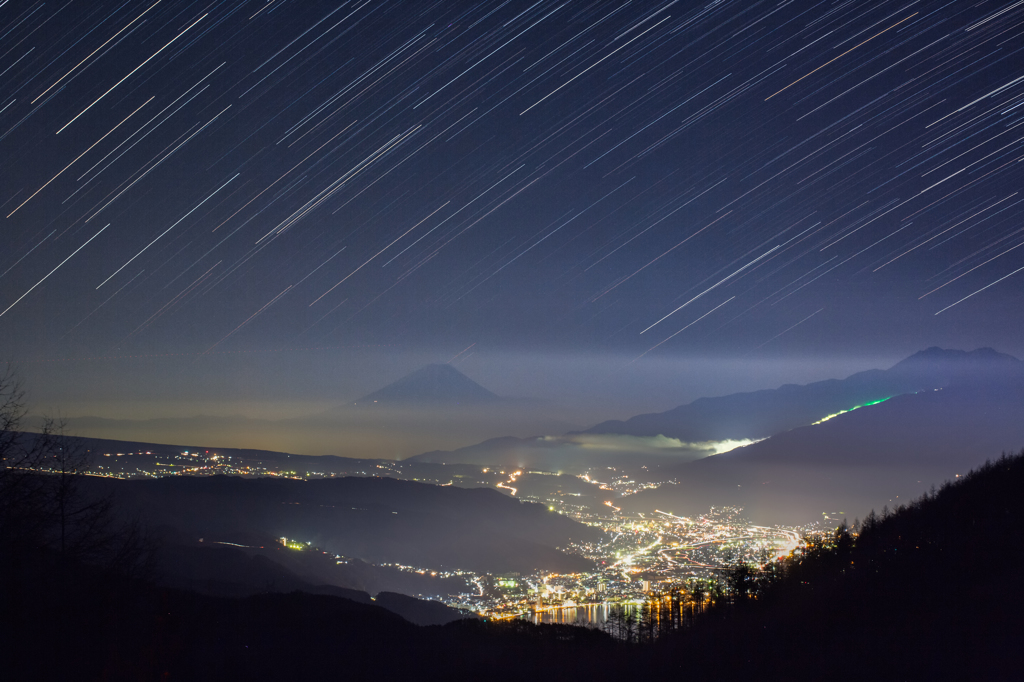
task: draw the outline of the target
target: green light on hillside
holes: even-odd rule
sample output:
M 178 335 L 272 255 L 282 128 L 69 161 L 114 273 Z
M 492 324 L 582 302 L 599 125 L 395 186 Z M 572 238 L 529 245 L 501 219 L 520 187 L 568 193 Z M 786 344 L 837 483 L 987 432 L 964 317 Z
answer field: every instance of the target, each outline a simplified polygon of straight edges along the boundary
M 813 423 L 812 425 L 817 425 L 827 421 L 837 416 L 853 411 L 862 407 L 874 405 L 884 402 L 892 398 L 893 396 L 888 397 L 858 405 L 853 407 L 848 410 L 843 410 L 839 412 L 831 414 Z

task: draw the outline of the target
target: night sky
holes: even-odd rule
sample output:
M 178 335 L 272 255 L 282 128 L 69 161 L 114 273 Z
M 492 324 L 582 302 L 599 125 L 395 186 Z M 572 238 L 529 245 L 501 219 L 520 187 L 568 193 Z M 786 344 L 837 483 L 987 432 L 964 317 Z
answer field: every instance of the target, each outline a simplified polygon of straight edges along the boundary
M 721 0 L 714 2 L 271 2 L 0 1 L 0 346 L 37 394 L 54 404 L 110 400 L 204 399 L 345 400 L 370 391 L 427 361 L 449 361 L 496 392 L 544 396 L 629 385 L 666 409 L 684 395 L 642 389 L 646 378 L 683 382 L 696 357 L 736 363 L 748 383 L 782 383 L 782 370 L 760 378 L 749 368 L 783 362 L 793 380 L 839 376 L 934 345 L 1024 354 L 1024 2 L 834 2 Z

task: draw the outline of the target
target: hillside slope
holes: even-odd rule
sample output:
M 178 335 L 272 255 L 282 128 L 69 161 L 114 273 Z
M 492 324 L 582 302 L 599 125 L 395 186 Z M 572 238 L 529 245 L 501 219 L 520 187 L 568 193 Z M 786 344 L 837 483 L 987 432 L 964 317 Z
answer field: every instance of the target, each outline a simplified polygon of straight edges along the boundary
M 171 477 L 147 481 L 94 481 L 94 485 L 113 489 L 126 507 L 136 510 L 153 526 L 169 526 L 189 536 L 248 544 L 249 537 L 285 537 L 310 543 L 331 552 L 375 563 L 398 563 L 415 566 L 459 568 L 497 573 L 541 569 L 557 571 L 583 570 L 591 562 L 556 550 L 573 540 L 594 539 L 599 531 L 556 514 L 541 505 L 520 502 L 492 489 L 445 487 L 392 479 L 348 477 L 307 481 L 263 478 L 256 479 L 218 476 L 201 478 Z

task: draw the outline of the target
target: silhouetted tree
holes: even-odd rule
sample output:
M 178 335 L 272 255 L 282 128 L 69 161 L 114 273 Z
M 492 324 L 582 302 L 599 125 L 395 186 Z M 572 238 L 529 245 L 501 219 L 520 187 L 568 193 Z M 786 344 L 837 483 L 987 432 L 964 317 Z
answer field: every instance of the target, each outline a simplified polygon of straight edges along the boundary
M 45 417 L 38 434 L 21 431 L 26 414 L 25 391 L 9 364 L 0 376 L 0 541 L 7 550 L 5 554 L 13 560 L 23 551 L 45 550 L 57 553 L 62 563 L 98 565 L 122 574 L 140 576 L 152 569 L 153 544 L 138 518 L 117 519 L 112 496 L 84 490 L 84 473 L 89 469 L 90 457 L 81 440 L 65 435 L 63 421 L 50 417 Z
M 646 599 L 640 610 L 639 625 L 639 641 L 645 644 L 653 642 L 657 637 L 658 633 L 657 629 L 658 625 L 658 599 L 656 594 L 649 594 Z
M 726 580 L 735 605 L 740 605 L 746 602 L 756 591 L 755 576 L 750 566 L 741 562 L 729 569 Z
M 620 607 L 614 606 L 609 606 L 609 610 L 603 626 L 604 631 L 617 639 L 621 639 L 623 627 L 622 622 L 624 614 Z
M 701 580 L 694 580 L 690 586 L 690 592 L 693 598 L 694 612 L 698 615 L 703 612 L 705 599 L 707 595 L 707 591 L 704 584 Z
M 48 463 L 56 445 L 56 425 L 53 420 L 46 420 L 39 434 L 27 434 L 21 431 L 26 412 L 25 391 L 13 370 L 8 364 L 0 375 L 0 544 L 7 548 L 9 554 L 26 544 L 37 542 L 44 532 L 52 512 L 48 507 L 47 481 L 35 472 Z
M 635 643 L 639 640 L 640 620 L 635 612 L 621 605 L 610 607 L 609 614 L 605 624 L 605 631 L 617 639 L 627 643 Z

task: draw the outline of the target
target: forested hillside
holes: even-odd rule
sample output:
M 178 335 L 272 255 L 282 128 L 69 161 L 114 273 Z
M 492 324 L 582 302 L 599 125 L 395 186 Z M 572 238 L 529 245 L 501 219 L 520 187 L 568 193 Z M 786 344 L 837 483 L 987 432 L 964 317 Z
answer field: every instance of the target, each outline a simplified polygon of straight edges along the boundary
M 881 510 L 849 528 L 842 524 L 832 535 L 815 539 L 801 555 L 762 568 L 738 567 L 728 577 L 730 598 L 698 619 L 694 626 L 660 639 L 658 666 L 673 665 L 682 657 L 691 668 L 730 679 L 738 675 L 771 672 L 806 679 L 1016 679 L 1024 660 L 1019 644 L 1023 628 L 1019 616 L 1024 605 L 1024 550 L 1021 524 L 1024 519 L 1024 452 L 989 463 L 906 506 Z

